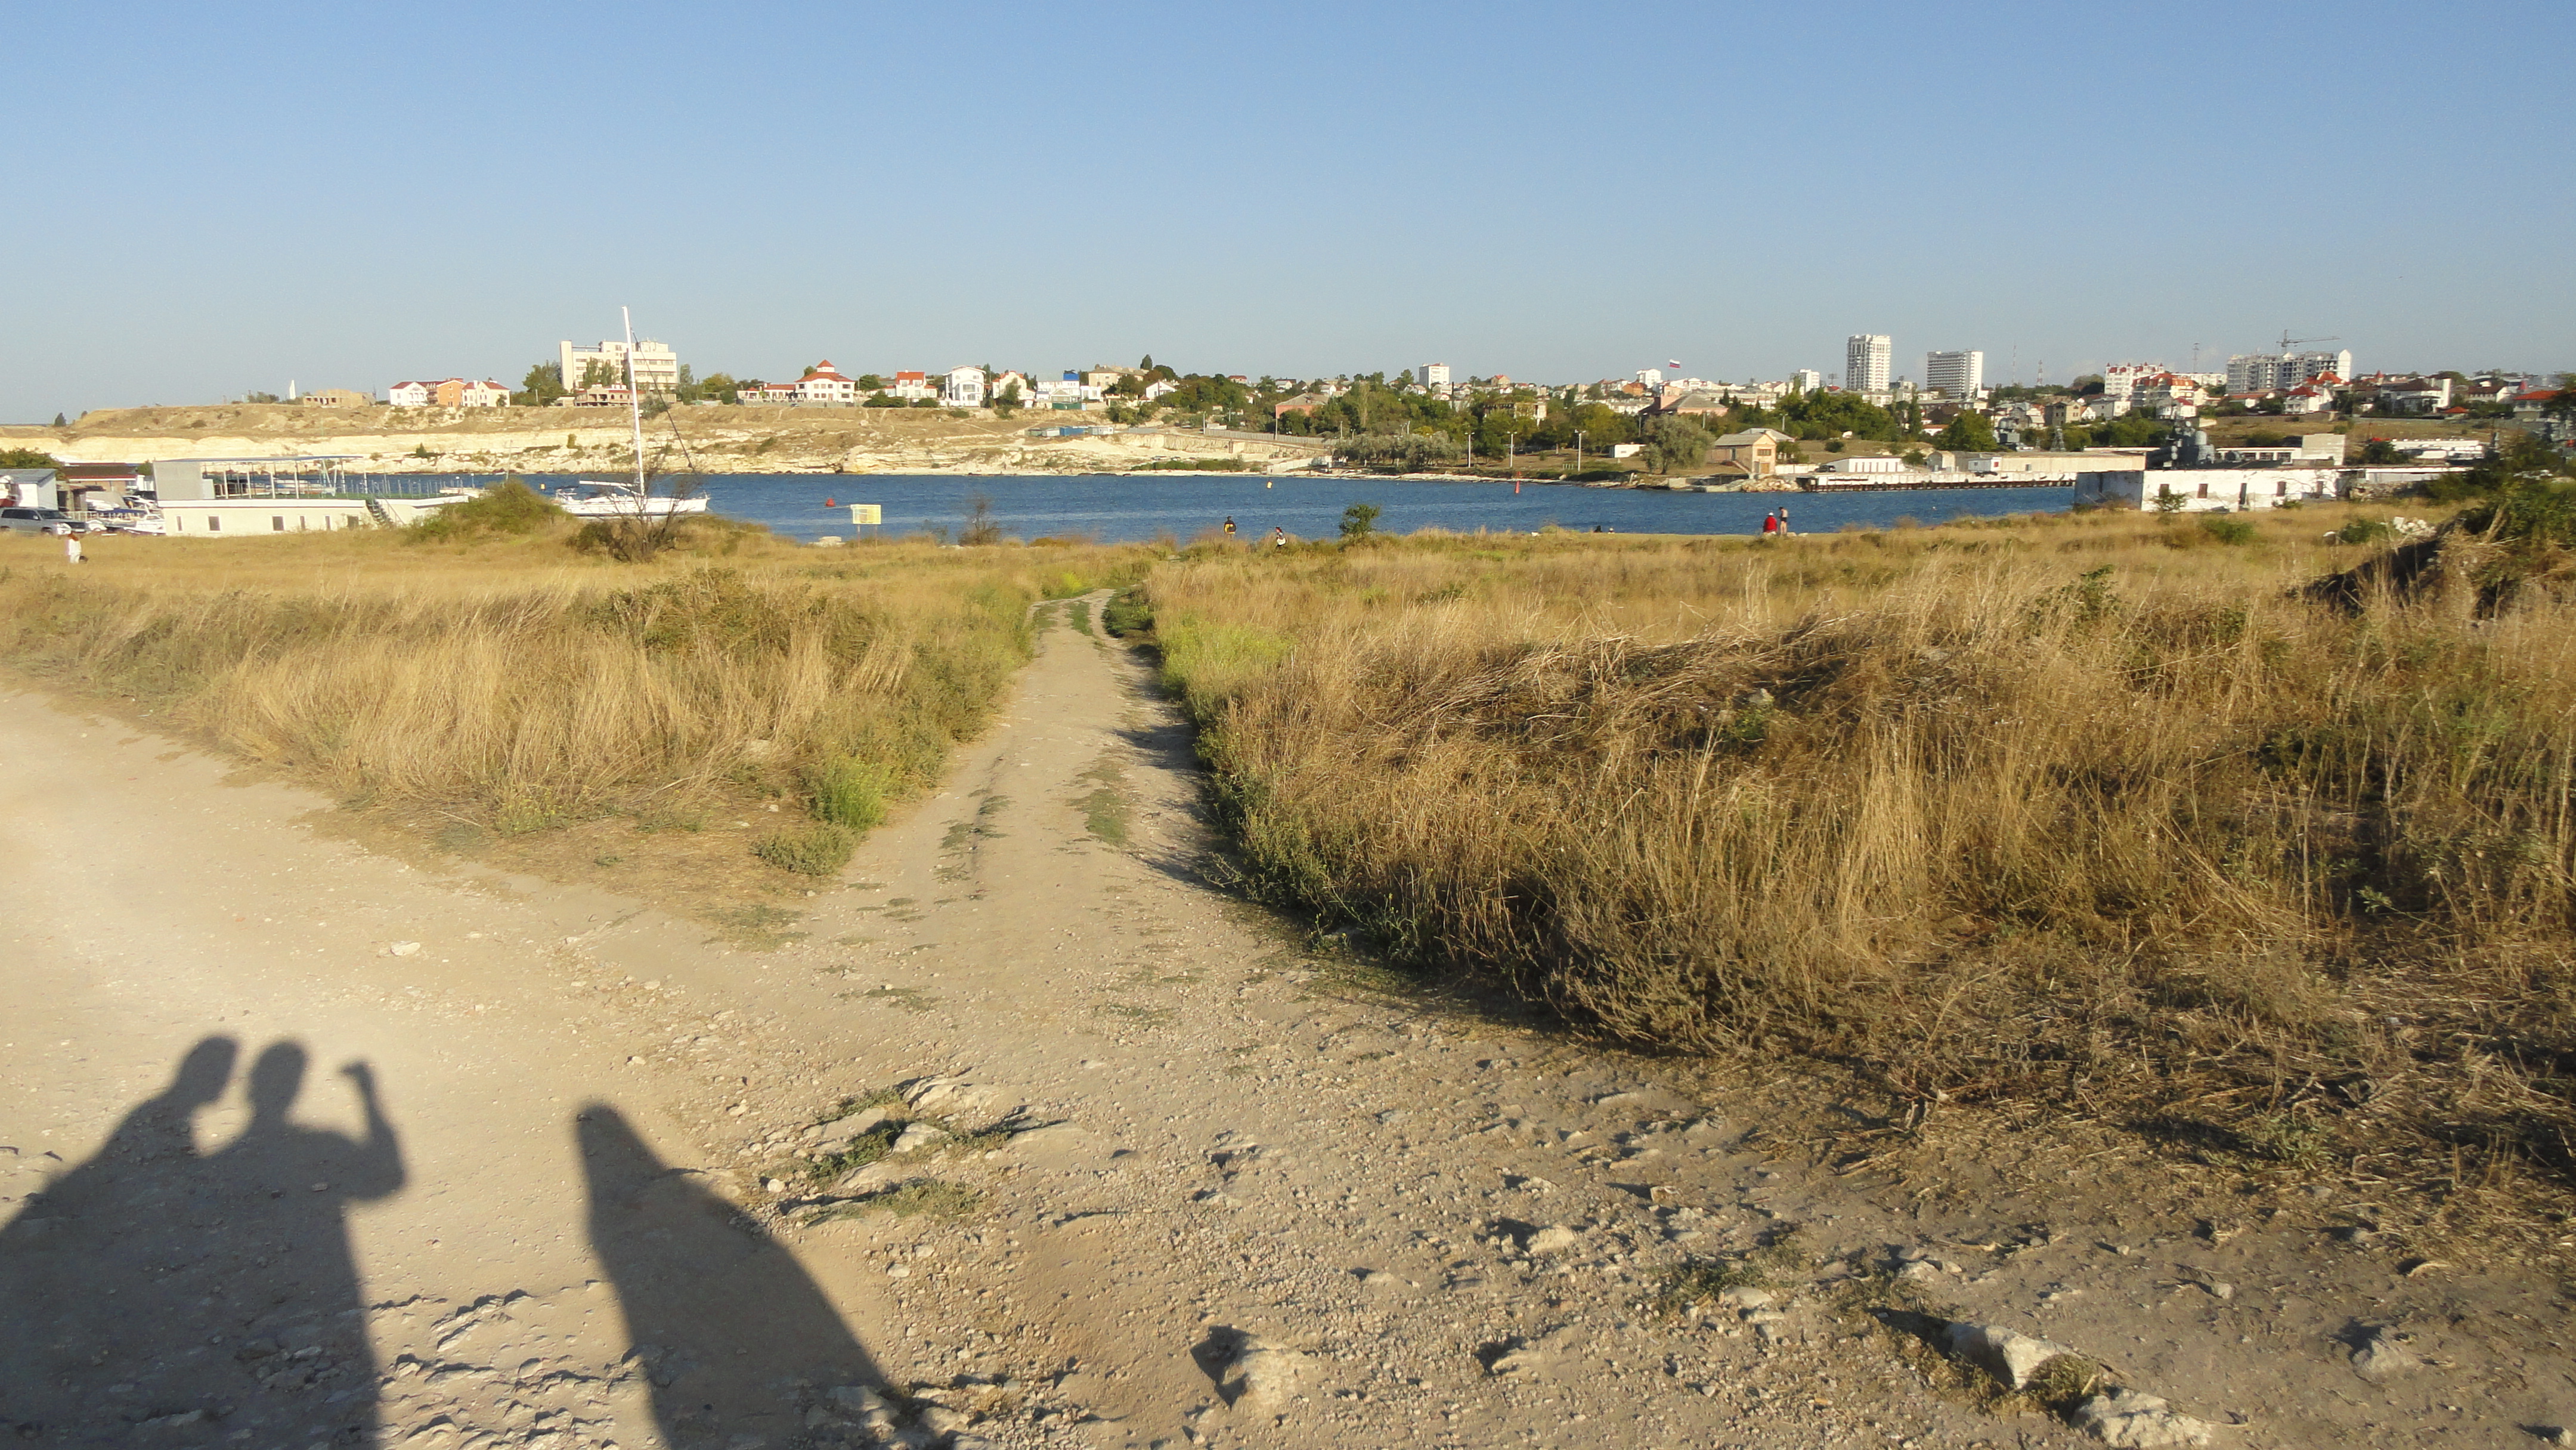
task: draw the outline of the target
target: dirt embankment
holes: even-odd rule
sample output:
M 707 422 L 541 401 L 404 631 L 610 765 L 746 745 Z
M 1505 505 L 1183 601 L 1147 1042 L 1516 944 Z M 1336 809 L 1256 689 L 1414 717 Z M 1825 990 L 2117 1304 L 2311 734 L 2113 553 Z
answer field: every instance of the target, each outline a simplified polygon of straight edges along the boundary
M 646 424 L 646 447 L 669 467 L 707 472 L 938 473 L 1111 473 L 1160 459 L 1225 458 L 1260 464 L 1293 462 L 1313 456 L 1317 445 L 1292 438 L 1273 443 L 1177 430 L 1120 430 L 1073 438 L 1035 436 L 1031 430 L 1071 425 L 1108 428 L 1098 415 L 1024 412 L 1007 420 L 983 411 L 698 406 L 674 409 Z M 626 414 L 613 409 L 327 409 L 290 405 L 234 405 L 93 410 L 68 427 L 0 427 L 0 446 L 33 448 L 69 462 L 140 462 L 176 458 L 330 454 L 352 456 L 369 472 L 581 472 L 629 465 L 632 443 Z

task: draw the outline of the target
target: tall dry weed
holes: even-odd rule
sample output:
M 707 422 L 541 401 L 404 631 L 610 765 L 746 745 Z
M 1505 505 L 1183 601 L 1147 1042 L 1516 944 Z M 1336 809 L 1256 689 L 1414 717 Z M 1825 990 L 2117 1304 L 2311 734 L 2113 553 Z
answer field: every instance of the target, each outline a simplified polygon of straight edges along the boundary
M 562 563 L 560 550 L 531 545 L 438 550 L 387 537 L 320 537 L 111 553 L 78 577 L 15 562 L 0 574 L 0 656 L 25 673 L 77 690 L 123 697 L 235 755 L 288 767 L 357 805 L 412 807 L 510 836 L 613 813 L 667 816 L 719 799 L 793 800 L 842 825 L 863 825 L 847 784 L 864 776 L 882 800 L 935 778 L 951 745 L 977 730 L 1029 649 L 1028 602 L 1067 583 L 1123 580 L 1139 566 L 1131 550 L 959 552 L 886 545 L 823 561 L 782 545 L 733 542 L 729 556 L 645 566 Z
M 2223 1065 L 2278 1094 L 2292 1064 L 2316 1081 L 2404 1074 L 2410 1040 L 2457 1031 L 2527 1062 L 2540 1097 L 2508 1112 L 2436 1093 L 2411 1109 L 2422 1128 L 2562 1156 L 2569 1082 L 2567 939 L 2576 922 L 2576 641 L 2568 608 L 2545 603 L 2484 624 L 2445 612 L 2382 609 L 2354 618 L 2296 599 L 2292 587 L 2353 556 L 2291 517 L 2268 522 L 2257 548 L 2208 548 L 2147 520 L 2079 520 L 1754 546 L 1449 539 L 1272 561 L 1213 551 L 1160 569 L 1149 583 L 1172 678 L 1200 714 L 1221 802 L 1265 891 L 1368 927 L 1411 958 L 1494 975 L 1629 1040 L 1697 1048 L 1776 1044 L 1859 1063 L 1910 1094 L 2071 1093 Z

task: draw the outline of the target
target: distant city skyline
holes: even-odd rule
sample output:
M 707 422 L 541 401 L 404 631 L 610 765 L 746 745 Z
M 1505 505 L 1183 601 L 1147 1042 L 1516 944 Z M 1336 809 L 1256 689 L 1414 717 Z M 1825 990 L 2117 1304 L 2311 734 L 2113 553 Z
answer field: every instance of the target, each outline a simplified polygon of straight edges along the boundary
M 1455 375 L 1585 381 L 1664 364 L 1713 380 L 1843 371 L 1843 338 L 1887 335 L 1897 359 L 1975 348 L 1988 386 L 2142 360 L 2210 370 L 2281 335 L 2335 339 L 2371 369 L 2576 368 L 2576 279 L 2544 260 L 2568 226 L 2571 160 L 2558 138 L 2559 63 L 2576 49 L 2576 6 L 2501 2 L 2476 17 L 2384 3 L 2248 10 L 2186 43 L 2147 42 L 2126 17 L 2015 3 L 1986 6 L 1973 26 L 1938 8 L 1861 2 L 1822 16 L 1785 7 L 1646 5 L 1585 14 L 1534 5 L 1312 6 L 1289 25 L 1264 12 L 1036 11 L 968 24 L 935 9 L 825 9 L 761 17 L 669 4 L 252 11 L 147 2 L 117 7 L 13 6 L 11 124 L 0 135 L 20 213 L 0 240 L 0 421 L 95 408 L 467 374 L 517 384 L 529 365 L 612 334 L 620 304 L 695 368 L 777 378 L 828 356 L 850 373 L 983 362 L 1052 370 L 1153 356 L 1187 370 L 1310 377 L 1450 363 Z M 2368 146 L 2240 147 L 2225 129 L 2250 94 L 2281 115 L 2370 115 Z M 1934 109 L 1992 143 L 1930 149 L 1899 120 Z M 1864 87 L 1869 107 L 1819 104 L 1826 86 Z M 2156 144 L 2104 149 L 2090 138 L 2144 129 Z

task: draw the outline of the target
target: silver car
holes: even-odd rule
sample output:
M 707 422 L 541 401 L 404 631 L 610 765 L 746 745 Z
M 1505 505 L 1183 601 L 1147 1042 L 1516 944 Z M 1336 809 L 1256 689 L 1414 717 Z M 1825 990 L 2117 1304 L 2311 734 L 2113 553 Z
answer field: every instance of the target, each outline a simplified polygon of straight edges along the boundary
M 12 532 L 67 535 L 89 531 L 86 522 L 73 519 L 58 510 L 47 508 L 12 506 L 0 509 L 0 527 Z

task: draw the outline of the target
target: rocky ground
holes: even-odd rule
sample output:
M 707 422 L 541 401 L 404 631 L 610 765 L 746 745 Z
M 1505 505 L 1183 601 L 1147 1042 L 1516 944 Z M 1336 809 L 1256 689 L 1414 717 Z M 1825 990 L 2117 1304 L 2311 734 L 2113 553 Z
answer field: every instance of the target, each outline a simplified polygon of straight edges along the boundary
M 1101 413 L 1021 412 L 1006 420 L 984 411 L 696 406 L 675 409 L 646 423 L 646 452 L 666 469 L 717 473 L 1018 474 L 1115 472 L 1153 461 L 1222 458 L 1262 463 L 1303 462 L 1320 450 L 1312 443 L 1217 437 L 1188 430 L 1112 430 Z M 0 426 L 0 447 L 31 448 L 67 462 L 139 462 L 179 458 L 333 455 L 364 473 L 569 473 L 632 468 L 633 446 L 628 416 L 616 409 L 322 409 L 289 405 L 234 404 L 98 410 L 65 427 Z M 1031 430 L 1071 424 L 1105 430 L 1095 437 L 1036 437 Z
M 1059 607 L 1003 724 L 961 760 L 950 784 L 811 897 L 749 899 L 715 929 L 613 895 L 468 867 L 426 872 L 338 839 L 322 802 L 106 720 L 7 697 L 1 885 L 7 1091 L 0 1094 L 0 1416 L 35 1444 L 586 1446 L 1779 1445 L 2526 1445 L 2576 1415 L 2569 1295 L 2547 1241 L 2456 1242 L 2428 1257 L 2358 1188 L 2252 1179 L 2060 1122 L 1893 1109 L 1820 1072 L 1625 1057 L 1475 999 L 1420 990 L 1217 888 L 1186 736 L 1131 652 L 1087 628 L 1097 600 Z

